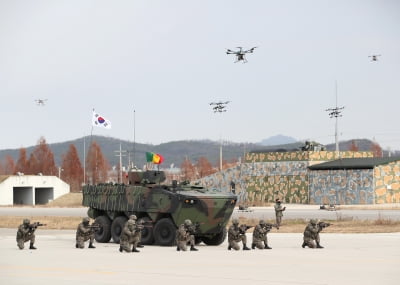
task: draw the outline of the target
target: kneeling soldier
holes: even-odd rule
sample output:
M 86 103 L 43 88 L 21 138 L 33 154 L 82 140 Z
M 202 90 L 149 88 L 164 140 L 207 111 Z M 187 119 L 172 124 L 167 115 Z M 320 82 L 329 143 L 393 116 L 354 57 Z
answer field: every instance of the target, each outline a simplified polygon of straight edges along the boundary
M 183 224 L 180 225 L 176 233 L 176 235 L 177 251 L 181 251 L 179 250 L 186 251 L 187 249 L 187 244 L 190 244 L 190 251 L 195 251 L 199 250 L 194 247 L 195 243 L 195 239 L 193 233 L 192 235 L 193 230 L 192 228 L 193 226 L 191 220 L 187 219 L 188 220 L 185 220 Z
M 36 227 L 34 227 L 30 224 L 30 220 L 28 219 L 24 219 L 22 224 L 18 227 L 18 229 L 16 237 L 17 245 L 20 250 L 24 249 L 24 243 L 28 241 L 30 241 L 30 245 L 29 249 L 35 250 L 36 248 L 35 246 L 34 248 L 35 238 L 35 233 Z
M 82 223 L 79 224 L 76 233 L 76 248 L 84 249 L 84 243 L 89 240 L 89 244 L 88 248 L 96 248 L 93 246 L 94 238 L 94 233 L 95 231 L 93 227 L 89 225 L 90 220 L 88 217 L 84 217 L 86 218 L 83 218 Z

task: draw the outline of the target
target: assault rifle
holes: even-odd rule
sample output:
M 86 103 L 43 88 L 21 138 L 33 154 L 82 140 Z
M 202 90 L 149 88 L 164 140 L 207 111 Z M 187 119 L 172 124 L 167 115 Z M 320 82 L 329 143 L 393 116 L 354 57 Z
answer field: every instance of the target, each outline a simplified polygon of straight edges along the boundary
M 243 224 L 239 226 L 239 233 L 243 235 L 244 234 L 245 234 L 247 230 L 253 227 L 254 226 L 248 226 L 245 224 Z
M 279 230 L 279 226 L 278 224 L 274 224 L 266 223 L 265 222 L 264 227 L 267 231 L 270 231 L 273 227 Z
M 40 226 L 47 226 L 47 224 L 43 224 L 39 222 L 33 222 L 35 223 L 31 224 L 28 225 L 29 231 L 33 232 L 34 231 Z
M 198 222 L 197 222 L 193 224 L 187 228 L 187 232 L 188 231 L 190 235 L 195 235 L 198 231 L 200 227 L 200 223 Z
M 331 223 L 327 223 L 322 221 L 318 223 L 318 232 L 320 232 L 325 228 L 331 226 L 329 225 L 333 225 Z

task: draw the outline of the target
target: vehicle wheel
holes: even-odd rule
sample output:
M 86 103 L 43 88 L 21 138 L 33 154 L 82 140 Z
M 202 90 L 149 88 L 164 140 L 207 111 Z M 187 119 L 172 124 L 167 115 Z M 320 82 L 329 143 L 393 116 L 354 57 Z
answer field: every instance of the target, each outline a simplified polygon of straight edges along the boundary
M 111 225 L 111 232 L 112 238 L 115 243 L 119 243 L 120 241 L 120 236 L 123 229 L 127 220 L 128 219 L 124 216 L 117 216 L 113 221 Z
M 144 227 L 141 232 L 141 244 L 148 245 L 150 245 L 154 243 L 154 239 L 152 223 L 151 225 L 150 220 L 151 222 L 150 218 L 146 217 L 141 218 L 145 223 L 144 222 Z
M 106 243 L 110 241 L 111 237 L 111 221 L 108 217 L 103 215 L 104 216 L 99 216 L 95 219 L 95 223 L 97 223 L 101 225 L 101 228 L 97 231 L 95 233 L 95 240 L 100 243 Z
M 202 237 L 202 241 L 207 245 L 219 245 L 223 243 L 225 239 L 227 234 L 227 230 L 225 228 L 222 230 L 223 231 L 219 233 L 210 237 Z
M 156 244 L 163 246 L 170 246 L 174 245 L 175 242 L 176 232 L 177 229 L 173 222 L 168 218 L 163 218 L 157 222 L 153 230 L 153 233 Z

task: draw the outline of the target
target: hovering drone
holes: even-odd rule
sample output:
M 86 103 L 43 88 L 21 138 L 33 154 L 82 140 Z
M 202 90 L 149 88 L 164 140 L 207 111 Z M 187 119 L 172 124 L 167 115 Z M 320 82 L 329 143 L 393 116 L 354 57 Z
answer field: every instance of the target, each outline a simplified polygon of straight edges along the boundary
M 253 53 L 255 48 L 257 48 L 258 47 L 254 47 L 252 48 L 244 51 L 242 47 L 236 47 L 240 50 L 235 51 L 228 49 L 227 48 L 226 54 L 234 54 L 236 55 L 236 59 L 235 63 L 240 61 L 244 61 L 242 62 L 245 63 L 247 62 L 245 55 L 245 54 L 249 53 Z
M 48 100 L 46 99 L 36 99 L 35 102 L 36 102 L 38 106 L 44 106 L 46 101 Z
M 378 57 L 382 56 L 380 55 L 373 55 L 369 56 L 371 59 L 371 61 L 378 61 Z
M 218 113 L 225 112 L 226 112 L 226 105 L 231 101 L 226 101 L 224 102 L 220 101 L 218 102 L 214 102 L 208 103 L 212 106 L 213 106 L 212 108 L 214 112 L 215 113 L 220 112 Z

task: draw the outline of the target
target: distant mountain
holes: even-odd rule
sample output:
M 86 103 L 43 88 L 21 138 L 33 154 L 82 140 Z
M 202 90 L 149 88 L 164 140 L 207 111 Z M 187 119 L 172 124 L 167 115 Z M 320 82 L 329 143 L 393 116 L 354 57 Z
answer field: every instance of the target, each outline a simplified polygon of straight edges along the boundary
M 53 151 L 56 165 L 61 165 L 62 159 L 62 155 L 67 153 L 70 144 L 74 144 L 77 149 L 82 165 L 84 160 L 84 153 L 87 152 L 92 141 L 95 141 L 101 148 L 102 152 L 111 166 L 119 164 L 119 150 L 121 144 L 122 156 L 122 164 L 127 166 L 129 161 L 133 161 L 139 167 L 143 166 L 146 162 L 146 152 L 153 152 L 161 154 L 164 158 L 164 162 L 162 166 L 167 167 L 172 166 L 179 167 L 187 156 L 192 162 L 196 162 L 201 157 L 205 157 L 215 166 L 219 165 L 220 142 L 205 140 L 190 140 L 169 142 L 157 145 L 136 143 L 130 141 L 120 140 L 115 138 L 100 136 L 87 136 L 75 140 L 59 143 L 49 144 L 50 149 Z M 243 154 L 250 149 L 257 149 L 261 147 L 260 145 L 251 143 L 242 143 L 224 142 L 222 148 L 223 160 L 230 161 L 233 159 L 243 158 Z M 3 163 L 5 156 L 10 155 L 16 162 L 19 156 L 19 149 L 8 149 L 6 150 L 0 150 L 0 162 Z M 30 154 L 37 146 L 26 147 L 28 159 Z
M 283 145 L 297 142 L 297 140 L 292 137 L 286 136 L 280 134 L 278 135 L 272 136 L 266 139 L 263 140 L 258 144 L 266 146 Z
M 186 157 L 195 163 L 201 157 L 205 157 L 215 166 L 219 165 L 220 142 L 205 140 L 193 140 L 175 141 L 157 145 L 136 143 L 109 137 L 99 136 L 88 136 L 77 139 L 60 143 L 49 144 L 50 148 L 53 152 L 55 160 L 57 166 L 61 165 L 62 157 L 68 150 L 70 144 L 74 144 L 77 149 L 82 165 L 84 160 L 84 152 L 87 152 L 92 141 L 96 141 L 101 148 L 104 155 L 111 166 L 119 165 L 119 150 L 121 144 L 122 154 L 122 164 L 127 166 L 129 161 L 133 161 L 138 167 L 142 167 L 146 162 L 145 152 L 154 152 L 163 155 L 164 159 L 163 167 L 169 167 L 171 166 L 180 167 Z M 292 151 L 300 150 L 305 142 L 295 142 L 268 146 L 252 143 L 245 143 L 224 142 L 222 148 L 223 160 L 228 161 L 243 159 L 244 153 L 251 152 Z M 342 150 L 348 150 L 353 140 L 361 151 L 367 151 L 371 149 L 372 141 L 365 139 L 356 139 L 347 141 L 340 142 L 339 147 Z M 19 156 L 19 149 L 8 149 L 4 150 L 0 150 L 0 162 L 3 164 L 7 155 L 11 156 L 16 163 Z M 28 159 L 30 154 L 36 146 L 26 147 Z M 335 150 L 335 144 L 326 145 L 327 150 Z M 392 151 L 391 156 L 400 155 L 400 151 Z M 389 155 L 384 151 L 384 156 Z

